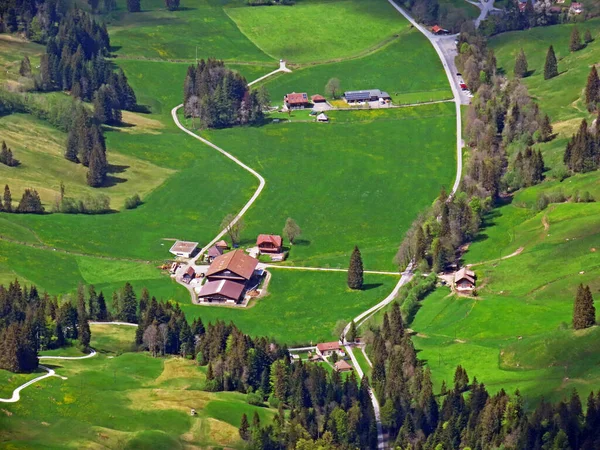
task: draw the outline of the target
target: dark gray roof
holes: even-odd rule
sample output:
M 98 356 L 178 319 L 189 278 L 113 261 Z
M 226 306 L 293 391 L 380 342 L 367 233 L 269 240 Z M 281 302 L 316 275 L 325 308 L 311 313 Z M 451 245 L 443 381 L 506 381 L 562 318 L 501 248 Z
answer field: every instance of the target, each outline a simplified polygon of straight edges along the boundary
M 364 91 L 349 91 L 345 92 L 344 97 L 349 101 L 364 100 L 368 100 L 371 96 L 370 91 L 366 90 L 362 90 Z

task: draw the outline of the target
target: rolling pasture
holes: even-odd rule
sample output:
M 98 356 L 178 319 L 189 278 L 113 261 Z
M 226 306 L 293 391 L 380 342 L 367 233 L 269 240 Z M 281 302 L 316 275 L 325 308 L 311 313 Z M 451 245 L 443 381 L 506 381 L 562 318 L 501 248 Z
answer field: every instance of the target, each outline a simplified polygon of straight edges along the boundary
M 101 446 L 105 448 L 129 448 L 176 449 L 188 446 L 241 448 L 238 429 L 242 413 L 247 413 L 251 418 L 256 410 L 263 421 L 268 421 L 274 413 L 270 409 L 251 406 L 245 402 L 245 396 L 238 393 L 210 393 L 202 390 L 205 378 L 205 368 L 200 368 L 191 361 L 178 358 L 156 359 L 144 353 L 128 353 L 129 346 L 134 339 L 135 328 L 103 325 L 92 325 L 92 345 L 99 353 L 91 359 L 66 361 L 55 360 L 49 365 L 68 380 L 51 377 L 23 390 L 21 402 L 0 405 L 0 441 L 7 447 L 21 447 L 64 448 L 67 443 L 74 448 Z M 0 371 L 0 380 L 14 384 L 22 376 Z M 198 416 L 190 417 L 190 408 L 196 408 Z M 7 389 L 3 387 L 0 395 L 4 395 Z

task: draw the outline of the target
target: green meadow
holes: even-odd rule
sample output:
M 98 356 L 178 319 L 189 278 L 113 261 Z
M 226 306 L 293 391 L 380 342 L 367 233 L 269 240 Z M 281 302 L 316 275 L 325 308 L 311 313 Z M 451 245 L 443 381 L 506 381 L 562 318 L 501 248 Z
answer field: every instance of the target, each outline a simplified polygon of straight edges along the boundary
M 237 393 L 210 393 L 202 390 L 205 378 L 205 368 L 200 368 L 191 361 L 178 358 L 155 359 L 144 353 L 129 353 L 128 349 L 134 340 L 135 328 L 103 325 L 92 325 L 92 344 L 98 352 L 97 357 L 81 360 L 50 360 L 45 362 L 67 381 L 53 376 L 22 390 L 20 402 L 0 405 L 0 441 L 6 448 L 88 448 L 92 447 L 144 449 L 213 448 L 242 448 L 238 430 L 242 412 L 252 416 L 256 410 L 263 421 L 269 421 L 275 412 L 267 408 L 254 407 L 246 403 L 244 395 Z M 18 384 L 18 379 L 31 376 L 19 376 L 0 370 L 0 380 L 7 380 L 12 385 Z M 199 411 L 197 416 L 190 416 L 191 407 Z M 0 395 L 7 395 L 7 390 L 3 383 Z

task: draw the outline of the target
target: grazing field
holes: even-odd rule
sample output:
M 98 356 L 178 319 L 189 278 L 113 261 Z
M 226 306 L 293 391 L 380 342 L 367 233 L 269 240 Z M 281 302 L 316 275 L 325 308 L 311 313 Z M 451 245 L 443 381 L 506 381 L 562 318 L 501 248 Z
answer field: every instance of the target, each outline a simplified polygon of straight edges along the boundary
M 226 12 L 236 23 L 242 32 L 267 54 L 276 59 L 285 59 L 292 63 L 322 62 L 334 59 L 354 56 L 374 47 L 383 41 L 391 38 L 409 23 L 396 12 L 386 0 L 371 0 L 367 2 L 346 0 L 298 0 L 294 6 L 268 7 L 249 7 L 243 2 L 239 2 L 242 6 L 225 8 Z
M 577 25 L 582 36 L 585 30 L 589 29 L 595 39 L 583 49 L 574 53 L 569 52 L 569 40 L 574 24 L 568 24 L 533 28 L 529 30 L 502 34 L 491 39 L 490 44 L 496 54 L 498 65 L 508 76 L 512 77 L 516 55 L 521 48 L 525 51 L 531 75 L 524 79 L 524 83 L 539 103 L 541 111 L 548 114 L 553 122 L 565 121 L 570 119 L 586 117 L 588 113 L 583 101 L 583 93 L 591 65 L 600 61 L 600 19 L 597 18 Z M 543 76 L 546 53 L 549 45 L 553 45 L 558 61 L 559 76 L 546 81 Z M 576 130 L 579 121 L 574 121 L 572 133 Z
M 268 289 L 269 295 L 258 300 L 253 306 L 246 308 L 234 308 L 191 305 L 188 301 L 180 305 L 188 318 L 199 316 L 205 322 L 213 322 L 218 319 L 232 321 L 243 331 L 254 336 L 270 336 L 278 342 L 290 345 L 314 343 L 335 340 L 338 336 L 335 331 L 337 321 L 342 321 L 346 324 L 361 312 L 376 304 L 389 294 L 399 279 L 395 276 L 365 274 L 365 290 L 353 291 L 347 287 L 347 274 L 340 272 L 316 272 L 272 269 L 272 277 Z
M 163 168 L 142 160 L 113 152 L 108 148 L 109 163 L 113 166 L 113 171 L 109 176 L 109 187 L 98 189 L 90 188 L 86 183 L 87 167 L 66 160 L 63 155 L 67 135 L 55 129 L 45 122 L 25 114 L 13 114 L 8 116 L 0 117 L 0 140 L 5 141 L 21 164 L 17 167 L 0 166 L 0 180 L 11 187 L 15 206 L 25 188 L 36 188 L 47 210 L 51 209 L 60 193 L 60 183 L 64 183 L 66 196 L 79 199 L 87 195 L 95 196 L 101 193 L 110 197 L 112 209 L 121 209 L 126 198 L 136 193 L 144 197 L 162 183 L 173 171 Z M 134 114 L 125 114 L 125 120 L 140 117 Z
M 156 359 L 144 353 L 122 353 L 134 339 L 135 328 L 92 324 L 92 346 L 98 350 L 98 356 L 89 359 L 69 361 L 54 360 L 50 366 L 68 380 L 51 377 L 25 389 L 19 403 L 0 405 L 0 445 L 4 447 L 35 448 L 78 448 L 100 446 L 104 448 L 151 448 L 218 447 L 241 448 L 238 429 L 242 413 L 247 413 L 251 418 L 256 410 L 263 421 L 268 422 L 274 414 L 272 410 L 252 406 L 246 403 L 244 395 L 237 393 L 210 393 L 202 390 L 205 378 L 204 370 L 190 361 L 178 358 Z M 0 370 L 0 379 L 12 379 L 11 384 L 16 385 L 16 380 L 32 376 L 17 376 Z M 195 408 L 199 414 L 195 417 L 190 417 L 190 408 Z M 0 396 L 7 390 L 3 385 Z
M 427 205 L 443 185 L 451 186 L 455 172 L 454 148 L 455 124 L 453 104 L 437 104 L 422 107 L 369 111 L 339 111 L 331 114 L 331 123 L 282 123 L 259 127 L 205 132 L 208 139 L 229 150 L 243 161 L 258 170 L 266 179 L 266 186 L 260 198 L 248 212 L 245 220 L 247 227 L 242 236 L 243 244 L 251 244 L 259 233 L 280 233 L 287 217 L 293 217 L 303 230 L 302 239 L 291 249 L 290 258 L 292 263 L 313 266 L 346 267 L 354 244 L 360 248 L 366 268 L 373 270 L 395 269 L 392 260 L 403 234 L 418 212 Z
M 118 0 L 118 10 L 103 18 L 107 21 L 113 50 L 119 58 L 142 58 L 168 60 L 183 60 L 192 61 L 197 57 L 215 57 L 230 61 L 252 61 L 266 63 L 274 60 L 258 48 L 239 30 L 237 26 L 228 16 L 223 8 L 223 2 L 216 0 L 184 0 L 179 11 L 167 11 L 163 0 L 145 0 L 142 5 L 143 11 L 139 13 L 127 13 L 126 0 Z
M 290 74 L 279 74 L 263 83 L 269 90 L 273 104 L 281 104 L 284 95 L 291 92 L 306 92 L 310 95 L 319 94 L 330 97 L 325 91 L 325 86 L 330 78 L 339 78 L 342 91 L 351 90 L 372 89 L 376 88 L 387 91 L 392 97 L 394 104 L 413 103 L 453 98 L 439 58 L 434 50 L 420 32 L 410 28 L 405 24 L 395 39 L 383 48 L 369 55 L 340 62 L 308 66 L 295 70 Z
M 42 45 L 26 41 L 18 37 L 10 35 L 2 34 L 0 37 L 0 82 L 2 82 L 8 87 L 15 87 L 27 82 L 22 78 L 19 72 L 21 60 L 26 56 L 30 58 L 32 69 L 39 65 L 40 54 L 43 54 L 44 48 Z

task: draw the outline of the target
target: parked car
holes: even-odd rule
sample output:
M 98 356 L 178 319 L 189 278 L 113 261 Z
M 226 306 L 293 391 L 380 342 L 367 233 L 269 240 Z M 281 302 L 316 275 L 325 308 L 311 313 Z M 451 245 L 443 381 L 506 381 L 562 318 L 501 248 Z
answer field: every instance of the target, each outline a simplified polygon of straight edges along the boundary
M 462 75 L 460 72 L 455 74 L 458 76 L 461 77 Z
M 468 89 L 467 85 L 464 83 L 462 83 L 461 82 L 460 87 L 463 91 L 467 91 Z

